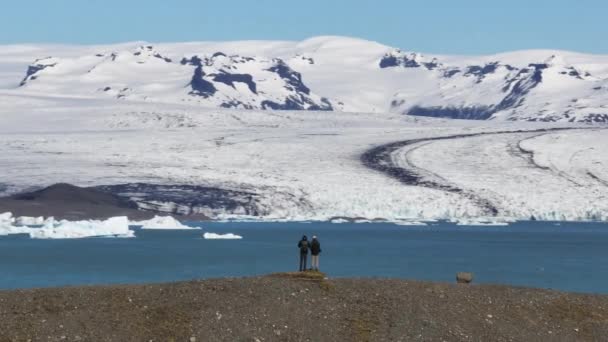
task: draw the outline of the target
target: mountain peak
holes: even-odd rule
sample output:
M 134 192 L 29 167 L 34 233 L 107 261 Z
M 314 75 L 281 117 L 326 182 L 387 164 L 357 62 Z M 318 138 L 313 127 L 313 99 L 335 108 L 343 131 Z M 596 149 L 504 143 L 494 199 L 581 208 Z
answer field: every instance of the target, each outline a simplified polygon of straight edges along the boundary
M 368 40 L 337 36 L 318 36 L 299 42 L 269 41 L 217 42 L 158 44 L 141 42 L 94 47 L 48 48 L 26 49 L 24 55 L 34 62 L 27 66 L 18 90 L 29 93 L 109 98 L 125 101 L 146 101 L 195 105 L 220 108 L 291 110 L 327 110 L 395 113 L 453 118 L 561 121 L 608 121 L 608 109 L 605 104 L 608 97 L 608 57 L 578 54 L 560 51 L 537 50 L 478 57 L 434 56 L 393 48 Z

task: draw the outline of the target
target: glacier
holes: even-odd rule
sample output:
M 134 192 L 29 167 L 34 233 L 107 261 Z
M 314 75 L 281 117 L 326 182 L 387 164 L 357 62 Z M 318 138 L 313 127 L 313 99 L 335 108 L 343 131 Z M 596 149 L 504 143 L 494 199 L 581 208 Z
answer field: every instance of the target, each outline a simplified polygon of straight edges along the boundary
M 608 133 L 604 118 L 608 111 L 608 57 L 561 51 L 524 51 L 488 56 L 438 56 L 407 52 L 373 42 L 341 37 L 319 37 L 300 42 L 242 42 L 151 44 L 142 42 L 97 46 L 12 45 L 0 49 L 0 197 L 63 182 L 101 189 L 133 200 L 141 210 L 150 210 L 162 215 L 204 215 L 215 220 L 322 221 L 332 220 L 409 222 L 458 219 L 464 222 L 507 222 L 513 220 L 608 221 Z

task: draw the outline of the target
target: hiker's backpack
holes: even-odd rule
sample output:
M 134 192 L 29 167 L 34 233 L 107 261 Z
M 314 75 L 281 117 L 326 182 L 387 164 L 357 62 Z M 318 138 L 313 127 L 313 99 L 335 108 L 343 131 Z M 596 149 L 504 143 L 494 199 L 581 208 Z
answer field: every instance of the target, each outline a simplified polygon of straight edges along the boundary
M 308 241 L 301 241 L 300 244 L 300 252 L 303 254 L 308 253 Z

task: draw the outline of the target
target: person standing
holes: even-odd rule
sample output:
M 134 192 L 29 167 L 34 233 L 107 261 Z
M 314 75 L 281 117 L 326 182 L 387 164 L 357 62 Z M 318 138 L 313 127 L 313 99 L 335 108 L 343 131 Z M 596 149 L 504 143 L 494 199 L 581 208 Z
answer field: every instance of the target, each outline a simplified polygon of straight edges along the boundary
M 306 270 L 307 262 L 308 251 L 310 246 L 306 235 L 304 235 L 298 244 L 298 248 L 300 249 L 300 266 L 299 271 L 302 272 Z
M 321 246 L 316 236 L 313 236 L 311 243 L 310 249 L 311 251 L 311 266 L 313 270 L 319 271 L 319 255 L 321 252 Z

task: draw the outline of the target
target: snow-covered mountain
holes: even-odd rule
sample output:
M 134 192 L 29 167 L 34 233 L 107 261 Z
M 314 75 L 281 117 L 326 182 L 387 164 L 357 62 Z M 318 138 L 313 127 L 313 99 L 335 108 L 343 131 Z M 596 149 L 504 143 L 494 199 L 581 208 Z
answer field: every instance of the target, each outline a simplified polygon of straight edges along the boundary
M 216 219 L 313 220 L 384 220 L 399 221 L 440 219 L 543 220 L 608 220 L 608 130 L 608 57 L 553 51 L 529 51 L 478 57 L 429 56 L 407 52 L 367 41 L 335 37 L 320 37 L 301 42 L 248 42 L 159 44 L 133 43 L 105 46 L 4 46 L 0 48 L 0 197 L 35 190 L 60 182 L 94 188 L 134 201 L 141 210 L 188 215 L 202 215 Z M 492 119 L 488 120 L 452 120 L 447 118 Z
M 451 118 L 541 121 L 608 122 L 608 56 L 587 55 L 561 51 L 524 51 L 488 56 L 433 56 L 404 51 L 369 41 L 340 37 L 318 37 L 301 42 L 250 41 L 246 42 L 158 44 L 136 43 L 102 46 L 7 46 L 0 48 L 0 86 L 15 94 L 58 96 L 170 103 L 193 104 L 214 108 L 341 111 L 346 112 L 379 112 Z

